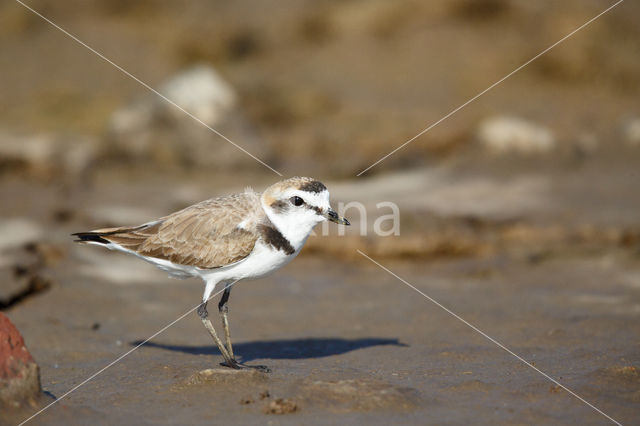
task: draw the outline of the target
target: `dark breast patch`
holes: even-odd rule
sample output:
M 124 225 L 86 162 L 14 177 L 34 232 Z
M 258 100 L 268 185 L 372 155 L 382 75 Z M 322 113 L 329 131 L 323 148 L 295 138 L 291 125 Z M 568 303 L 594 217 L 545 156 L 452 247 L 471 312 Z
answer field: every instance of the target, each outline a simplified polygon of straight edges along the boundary
M 295 250 L 288 240 L 282 234 L 279 230 L 272 226 L 261 224 L 258 228 L 262 238 L 265 242 L 267 244 L 278 250 L 284 251 L 288 255 L 292 255 L 295 251 Z

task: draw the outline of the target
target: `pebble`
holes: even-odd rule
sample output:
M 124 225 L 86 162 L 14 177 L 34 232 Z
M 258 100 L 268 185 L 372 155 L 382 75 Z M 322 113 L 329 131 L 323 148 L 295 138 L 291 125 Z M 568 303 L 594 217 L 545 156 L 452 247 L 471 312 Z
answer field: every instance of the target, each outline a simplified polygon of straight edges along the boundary
M 20 303 L 25 299 L 50 288 L 52 284 L 51 280 L 44 271 L 43 268 L 51 261 L 44 252 L 40 245 L 36 244 L 26 244 L 21 246 L 3 250 L 0 254 L 0 309 L 6 309 L 16 304 Z
M 295 400 L 289 399 L 278 398 L 268 402 L 263 410 L 265 414 L 279 414 L 277 415 L 293 413 L 298 410 L 298 406 Z
M 178 73 L 165 82 L 157 91 L 207 124 L 213 126 L 217 125 L 234 106 L 236 102 L 236 95 L 232 87 L 224 81 L 214 69 L 207 66 L 199 65 Z M 128 133 L 140 131 L 146 127 L 152 126 L 154 120 L 170 117 L 175 120 L 182 120 L 186 118 L 184 112 L 153 93 L 145 98 L 116 111 L 111 118 L 111 130 L 116 133 Z
M 0 138 L 0 157 L 6 166 L 23 170 L 32 177 L 47 178 L 61 174 L 76 176 L 87 170 L 94 161 L 97 155 L 96 143 L 91 138 L 75 136 L 72 138 L 60 135 L 47 134 L 22 135 L 6 133 L 1 133 Z
M 477 138 L 484 148 L 493 153 L 500 154 L 515 152 L 522 154 L 527 154 L 547 152 L 553 150 L 556 146 L 556 140 L 551 130 L 545 127 L 517 117 L 505 116 L 500 116 L 487 119 L 480 123 L 477 132 Z
M 631 117 L 624 121 L 622 128 L 622 132 L 623 138 L 626 144 L 633 147 L 640 147 L 640 117 Z

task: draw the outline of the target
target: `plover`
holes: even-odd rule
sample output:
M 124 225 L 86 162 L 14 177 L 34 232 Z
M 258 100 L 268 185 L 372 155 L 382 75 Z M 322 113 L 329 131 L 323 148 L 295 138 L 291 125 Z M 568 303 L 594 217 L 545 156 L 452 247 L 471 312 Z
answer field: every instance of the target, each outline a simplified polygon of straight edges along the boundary
M 329 193 L 325 185 L 314 179 L 306 177 L 294 177 L 274 184 L 261 194 L 247 188 L 245 192 L 207 200 L 153 221 L 136 226 L 101 229 L 73 234 L 78 242 L 95 244 L 134 255 L 160 268 L 176 278 L 200 277 L 205 283 L 205 290 L 197 312 L 226 361 L 222 364 L 235 369 L 254 368 L 269 371 L 265 366 L 249 366 L 236 361 L 231 342 L 228 318 L 228 302 L 232 285 L 239 280 L 263 277 L 287 264 L 299 253 L 314 227 L 319 223 L 327 220 L 349 226 L 348 220 L 339 216 L 330 206 Z M 225 344 L 222 343 L 208 317 L 207 302 L 218 284 L 224 284 L 224 290 L 218 305 L 224 331 Z

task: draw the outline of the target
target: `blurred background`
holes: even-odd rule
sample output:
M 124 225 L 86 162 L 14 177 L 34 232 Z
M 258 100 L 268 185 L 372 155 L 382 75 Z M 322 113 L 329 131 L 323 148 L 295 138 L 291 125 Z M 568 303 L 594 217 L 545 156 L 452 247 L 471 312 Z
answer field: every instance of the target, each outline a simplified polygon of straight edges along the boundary
M 430 251 L 465 253 L 490 250 L 512 230 L 521 237 L 533 216 L 550 221 L 544 239 L 595 238 L 598 244 L 614 244 L 605 228 L 635 235 L 634 172 L 640 148 L 639 111 L 640 29 L 636 24 L 640 11 L 634 2 L 615 10 L 356 179 L 355 175 L 597 14 L 607 3 L 602 1 L 534 2 L 503 0 L 436 2 L 388 1 L 242 2 L 95 1 L 33 2 L 32 6 L 147 84 L 156 89 L 286 176 L 309 175 L 331 182 L 335 200 L 371 202 L 389 200 L 399 203 L 405 219 L 401 238 L 388 239 L 389 251 L 424 256 Z M 2 216 L 26 216 L 38 221 L 83 220 L 88 226 L 133 223 L 198 200 L 251 185 L 260 191 L 279 176 L 16 3 L 6 2 L 1 6 L 3 95 L 0 101 L 0 170 L 5 200 Z M 434 240 L 432 248 L 423 246 L 423 239 Z M 425 231 L 416 242 L 410 234 Z M 446 227 L 445 243 L 437 239 Z M 544 238 L 536 231 L 530 238 Z
M 328 184 L 334 203 L 358 201 L 367 208 L 367 219 L 356 208 L 343 213 L 354 223 L 343 237 L 331 226 L 329 236 L 313 236 L 302 253 L 304 268 L 291 265 L 292 281 L 304 283 L 304 271 L 341 258 L 341 271 L 367 286 L 357 269 L 370 267 L 355 249 L 396 266 L 417 279 L 433 271 L 486 282 L 512 277 L 503 305 L 512 305 L 531 284 L 525 276 L 560 279 L 567 298 L 555 297 L 555 284 L 543 299 L 561 312 L 567 300 L 582 300 L 576 309 L 613 320 L 602 332 L 613 340 L 593 344 L 605 353 L 608 344 L 626 353 L 626 368 L 638 359 L 638 326 L 617 327 L 623 319 L 636 322 L 640 306 L 640 169 L 640 3 L 628 0 L 359 177 L 355 175 L 611 5 L 603 0 L 532 1 L 518 0 L 385 1 L 381 0 L 250 1 L 80 0 L 66 1 L 30 0 L 30 6 L 287 177 L 308 174 Z M 280 177 L 16 2 L 0 3 L 0 242 L 2 277 L 0 307 L 16 316 L 51 375 L 64 349 L 49 345 L 30 318 L 29 303 L 56 304 L 50 332 L 63 334 L 71 326 L 89 330 L 95 323 L 90 317 L 115 285 L 134 299 L 147 294 L 151 280 L 167 281 L 162 274 L 117 255 L 71 245 L 69 233 L 93 228 L 142 223 L 203 199 L 252 187 L 260 192 Z M 388 200 L 400 208 L 400 235 L 379 236 L 372 232 L 374 219 L 390 212 L 375 205 Z M 597 376 L 610 385 L 619 376 L 631 387 L 639 385 L 636 369 Z M 173 280 L 163 288 L 172 296 L 182 290 L 185 307 L 200 296 L 195 287 L 186 292 Z M 109 343 L 126 327 L 105 310 L 113 328 Z M 87 279 L 103 284 L 103 290 L 87 289 Z M 458 301 L 470 308 L 481 294 Z M 591 286 L 587 296 L 572 287 Z M 622 405 L 636 394 L 609 403 Z M 388 337 L 403 337 L 400 331 L 388 331 Z M 523 324 L 543 314 L 536 310 Z M 634 350 L 620 348 L 632 340 Z

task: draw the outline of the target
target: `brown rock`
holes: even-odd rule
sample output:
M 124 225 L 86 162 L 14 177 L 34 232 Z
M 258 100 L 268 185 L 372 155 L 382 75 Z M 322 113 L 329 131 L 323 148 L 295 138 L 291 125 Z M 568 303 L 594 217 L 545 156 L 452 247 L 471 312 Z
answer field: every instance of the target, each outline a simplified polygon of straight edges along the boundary
M 255 369 L 245 369 L 237 370 L 226 368 L 218 368 L 214 369 L 206 369 L 198 372 L 192 375 L 186 380 L 185 385 L 190 386 L 208 384 L 232 384 L 236 385 L 241 384 L 251 384 L 263 382 L 267 380 L 267 376 L 266 374 Z
M 25 346 L 22 336 L 6 315 L 0 312 L 0 405 L 6 405 L 18 407 L 28 404 L 34 407 L 41 390 L 39 368 Z
M 265 414 L 287 414 L 296 412 L 298 409 L 297 403 L 292 399 L 288 399 L 278 398 L 273 400 L 272 400 L 265 406 L 264 411 Z

